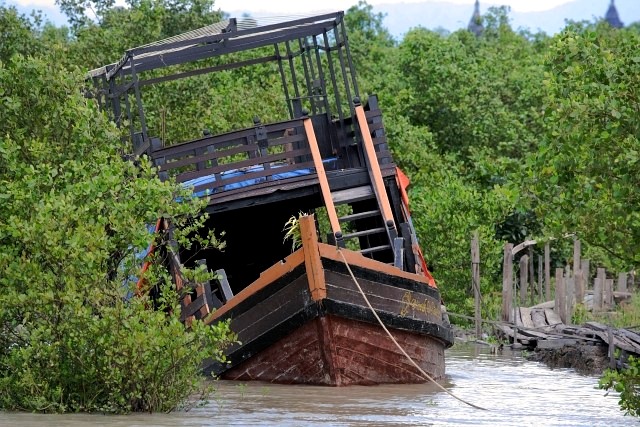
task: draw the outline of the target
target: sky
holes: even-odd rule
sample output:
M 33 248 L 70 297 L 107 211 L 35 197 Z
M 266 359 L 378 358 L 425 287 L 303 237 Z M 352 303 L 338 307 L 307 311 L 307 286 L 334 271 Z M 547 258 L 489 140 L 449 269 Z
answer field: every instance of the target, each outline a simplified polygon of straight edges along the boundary
M 283 0 L 215 0 L 215 5 L 224 11 L 247 10 L 257 13 L 264 11 L 271 13 L 303 13 L 321 10 L 345 10 L 356 4 L 358 0 L 322 0 L 317 2 L 307 1 Z M 572 0 L 482 0 L 483 7 L 493 4 L 510 6 L 512 11 L 522 12 L 543 11 L 569 2 Z M 4 0 L 8 5 L 15 4 L 22 6 L 36 7 L 55 7 L 55 0 Z M 402 3 L 437 2 L 443 0 L 368 0 L 369 5 Z M 473 5 L 474 0 L 445 0 L 450 3 Z

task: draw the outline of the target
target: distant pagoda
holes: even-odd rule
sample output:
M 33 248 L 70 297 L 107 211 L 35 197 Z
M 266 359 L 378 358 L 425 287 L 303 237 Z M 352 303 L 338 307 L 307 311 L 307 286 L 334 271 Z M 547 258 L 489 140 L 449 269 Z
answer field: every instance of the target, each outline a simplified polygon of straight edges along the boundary
M 484 30 L 482 23 L 482 18 L 480 14 L 480 9 L 479 0 L 475 0 L 474 11 L 467 28 L 470 32 L 474 33 L 476 36 L 480 36 Z
M 605 19 L 612 27 L 617 28 L 622 28 L 624 25 L 620 19 L 618 12 L 616 8 L 614 0 L 611 0 L 609 7 L 605 15 Z

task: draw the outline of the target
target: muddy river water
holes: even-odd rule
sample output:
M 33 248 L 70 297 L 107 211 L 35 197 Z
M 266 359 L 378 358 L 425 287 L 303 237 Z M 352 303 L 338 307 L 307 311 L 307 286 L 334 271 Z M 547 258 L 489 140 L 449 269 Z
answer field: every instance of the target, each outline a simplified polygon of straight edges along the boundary
M 85 415 L 51 415 L 0 413 L 0 426 L 82 426 L 89 425 L 109 427 L 132 426 L 204 426 L 251 425 L 304 426 L 316 425 L 329 426 L 596 426 L 639 426 L 639 421 L 622 413 L 618 408 L 616 396 L 597 389 L 597 378 L 578 374 L 571 370 L 552 370 L 539 363 L 526 361 L 520 353 L 506 351 L 494 355 L 487 347 L 466 344 L 455 346 L 447 352 L 447 379 L 443 385 L 462 398 L 487 409 L 483 411 L 468 407 L 431 385 L 403 385 L 337 388 L 277 385 L 261 383 L 249 383 L 219 382 L 216 398 L 210 404 L 184 412 L 176 412 L 169 414 L 139 414 L 123 416 Z

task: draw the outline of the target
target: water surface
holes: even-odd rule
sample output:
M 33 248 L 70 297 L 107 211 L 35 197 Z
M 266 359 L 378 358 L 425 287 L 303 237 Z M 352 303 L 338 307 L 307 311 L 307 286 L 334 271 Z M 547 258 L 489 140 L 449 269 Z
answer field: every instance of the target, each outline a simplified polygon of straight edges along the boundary
M 457 345 L 447 351 L 447 378 L 443 385 L 457 395 L 487 409 L 483 411 L 468 407 L 430 384 L 335 388 L 252 383 L 218 382 L 216 399 L 204 407 L 168 414 L 139 414 L 123 416 L 81 415 L 0 414 L 0 426 L 41 426 L 50 425 L 75 427 L 90 425 L 109 427 L 130 426 L 198 426 L 255 425 L 300 426 L 318 425 L 341 426 L 602 426 L 639 426 L 638 420 L 624 415 L 618 408 L 617 397 L 596 389 L 597 377 L 579 375 L 571 370 L 552 370 L 540 363 L 526 361 L 521 354 L 505 350 L 502 354 L 492 354 L 487 347 L 472 345 Z

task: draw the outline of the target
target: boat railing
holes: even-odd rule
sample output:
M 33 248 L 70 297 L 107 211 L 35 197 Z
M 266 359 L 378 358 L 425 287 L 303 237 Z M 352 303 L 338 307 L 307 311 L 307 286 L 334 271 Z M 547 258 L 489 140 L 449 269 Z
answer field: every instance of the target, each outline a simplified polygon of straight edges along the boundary
M 317 167 L 312 158 L 309 143 L 309 130 L 305 128 L 305 119 L 309 123 L 309 117 L 305 116 L 295 119 L 267 124 L 262 124 L 256 117 L 253 127 L 216 135 L 208 135 L 189 141 L 164 147 L 159 139 L 152 138 L 151 158 L 158 168 L 161 179 L 172 177 L 178 182 L 193 188 L 194 194 L 201 196 L 210 195 L 272 181 L 278 181 L 302 177 L 317 173 Z M 393 163 L 388 147 L 380 110 L 375 106 L 364 111 L 375 150 L 375 155 L 381 167 Z M 347 167 L 341 159 L 341 155 L 329 146 L 330 142 L 322 139 L 317 141 L 324 164 L 323 169 L 330 170 Z
M 194 187 L 194 193 L 198 195 L 210 194 L 243 187 L 267 181 L 279 180 L 312 173 L 314 166 L 302 118 L 264 125 L 256 118 L 254 127 L 213 136 L 208 135 L 198 139 L 170 146 L 162 147 L 157 140 L 152 146 L 151 156 L 163 180 L 172 175 L 177 182 Z

